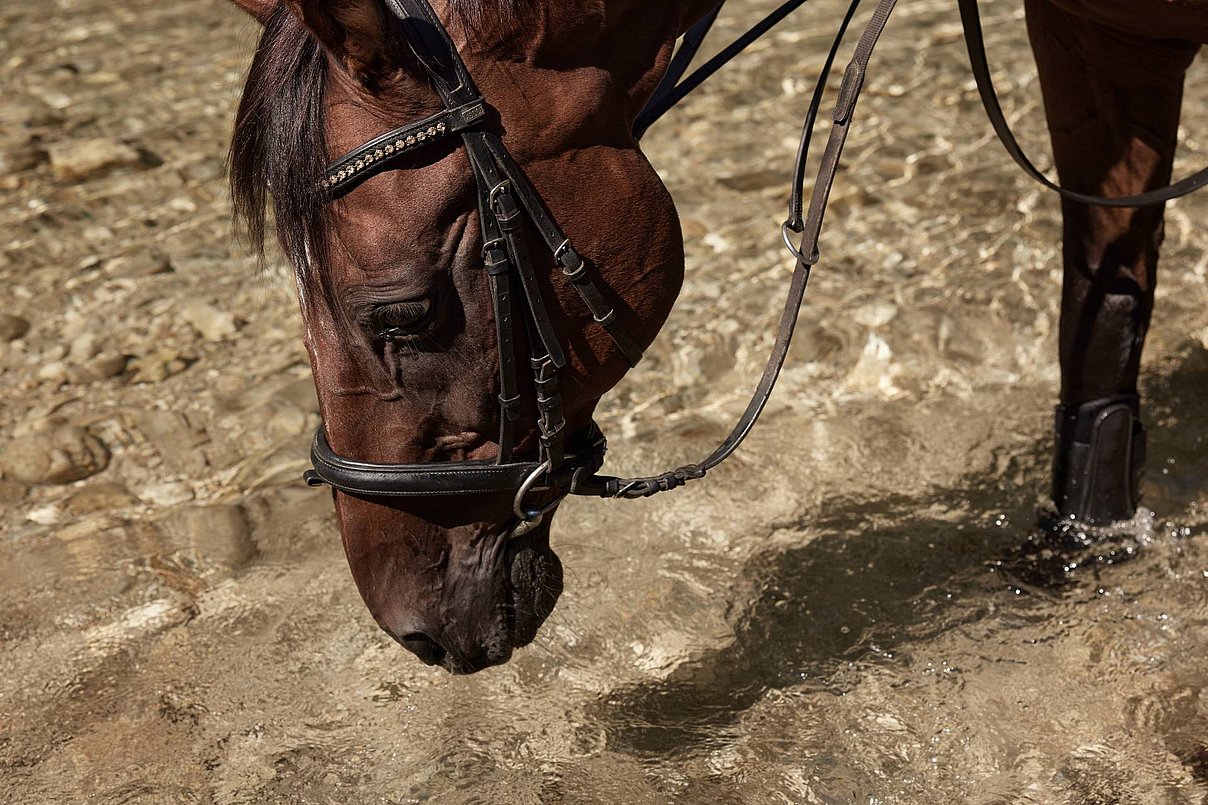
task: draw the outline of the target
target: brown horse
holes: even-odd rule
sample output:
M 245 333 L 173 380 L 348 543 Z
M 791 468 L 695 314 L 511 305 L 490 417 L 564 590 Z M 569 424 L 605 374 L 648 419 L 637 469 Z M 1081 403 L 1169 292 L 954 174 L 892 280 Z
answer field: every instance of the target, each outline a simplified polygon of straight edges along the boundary
M 499 427 L 496 333 L 477 220 L 477 194 L 466 151 L 451 144 L 421 157 L 406 156 L 329 205 L 314 190 L 328 162 L 382 133 L 443 109 L 381 0 L 234 0 L 265 25 L 241 104 L 231 155 L 235 203 L 255 236 L 262 237 L 266 194 L 273 199 L 278 238 L 296 267 L 300 303 L 328 440 L 337 454 L 380 463 L 448 462 L 495 457 Z M 435 0 L 432 4 L 499 120 L 503 139 L 606 289 L 623 325 L 644 346 L 654 339 L 678 293 L 683 271 L 683 242 L 672 201 L 631 135 L 633 121 L 669 64 L 676 39 L 718 0 L 543 2 L 539 0 Z M 549 521 L 517 538 L 495 501 L 413 504 L 335 493 L 342 540 L 358 589 L 381 627 L 426 662 L 464 673 L 506 661 L 514 648 L 530 642 L 561 591 L 561 568 L 548 543 Z M 1161 210 L 1110 212 L 1066 207 L 1066 283 L 1062 327 L 1062 421 L 1055 496 L 1061 510 L 1094 520 L 1132 514 L 1137 365 L 1151 305 Z M 1042 0 L 1030 0 L 1029 10 L 1063 181 L 1079 189 L 1119 195 L 1160 183 L 1169 175 L 1182 75 L 1196 47 L 1156 37 L 1204 35 L 1164 1 L 1137 12 L 1120 0 L 1121 20 L 1092 21 Z M 571 443 L 587 434 L 595 404 L 624 374 L 629 364 L 605 331 L 595 324 L 560 271 L 544 270 L 539 283 L 570 359 L 561 389 Z M 530 391 L 522 403 L 517 453 L 537 450 L 536 402 Z M 1106 424 L 1121 403 L 1129 416 L 1115 443 Z M 1129 28 L 1134 17 L 1155 28 Z

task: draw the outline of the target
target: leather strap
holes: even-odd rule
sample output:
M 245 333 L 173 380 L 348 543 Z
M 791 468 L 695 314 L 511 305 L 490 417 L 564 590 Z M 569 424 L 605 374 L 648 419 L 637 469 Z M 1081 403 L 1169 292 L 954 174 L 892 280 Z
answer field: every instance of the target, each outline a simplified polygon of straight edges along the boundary
M 313 469 L 304 476 L 307 483 L 312 486 L 327 484 L 343 492 L 365 496 L 408 497 L 431 495 L 441 496 L 515 491 L 538 466 L 534 461 L 499 465 L 492 461 L 441 462 L 420 464 L 381 464 L 352 460 L 335 454 L 328 444 L 323 427 L 319 426 L 312 443 L 311 458 Z
M 853 17 L 861 4 L 861 0 L 851 0 L 848 9 L 834 38 L 823 67 L 820 72 L 802 128 L 802 132 L 795 161 L 788 216 L 782 230 L 787 244 L 795 257 L 799 257 L 798 251 L 789 243 L 786 229 L 801 235 L 804 229 L 803 210 L 804 187 L 807 159 L 812 142 L 812 135 L 817 116 L 833 66 L 834 61 Z
M 588 272 L 582 259 L 558 225 L 539 194 L 532 186 L 523 170 L 496 136 L 485 132 L 481 138 L 506 175 L 514 177 L 513 186 L 517 197 L 538 232 L 550 250 L 597 323 L 603 326 L 632 367 L 642 360 L 643 351 L 619 322 L 613 307 L 609 305 Z
M 313 469 L 304 474 L 304 479 L 309 486 L 328 485 L 343 492 L 364 497 L 416 497 L 516 493 L 544 467 L 540 462 L 517 462 L 500 465 L 491 460 L 479 461 L 438 462 L 419 464 L 382 464 L 353 460 L 335 454 L 326 440 L 324 427 L 320 425 L 312 442 L 311 457 Z M 542 476 L 547 483 L 530 487 L 529 492 L 539 493 L 571 484 L 575 476 L 594 472 L 602 465 L 606 447 L 606 440 L 593 422 L 586 448 L 578 453 L 566 455 L 560 472 Z
M 399 156 L 468 129 L 482 121 L 486 115 L 485 105 L 479 99 L 466 104 L 443 111 L 417 122 L 394 129 L 357 148 L 335 161 L 325 172 L 319 183 L 320 191 L 333 196 L 339 195 L 379 171 Z
M 1012 158 L 1030 177 L 1067 200 L 1095 206 L 1116 207 L 1140 207 L 1158 205 L 1189 194 L 1208 185 L 1208 167 L 1170 185 L 1138 194 L 1122 197 L 1105 197 L 1072 191 L 1050 180 L 1036 168 L 1021 148 L 1004 116 L 993 82 L 987 59 L 977 0 L 958 0 L 965 39 L 972 69 L 984 109 L 998 137 Z
M 825 209 L 871 56 L 896 4 L 896 0 L 880 0 L 878 5 L 856 48 L 841 85 L 832 117 L 832 127 L 814 189 L 795 268 L 773 348 L 757 387 L 746 409 L 724 441 L 708 457 L 696 464 L 689 464 L 659 475 L 631 478 L 599 476 L 588 479 L 579 487 L 578 493 L 623 498 L 646 497 L 681 486 L 701 477 L 731 456 L 748 435 L 764 410 L 780 374 L 789 349 L 812 268 L 818 260 L 818 245 Z
M 640 139 L 655 122 L 714 74 L 794 11 L 804 5 L 807 0 L 787 0 L 785 2 L 686 78 L 668 88 L 663 85 L 667 83 L 666 76 L 635 122 L 633 132 L 634 139 Z M 700 41 L 693 41 L 698 37 L 702 42 L 721 8 L 720 5 L 686 35 L 684 46 L 690 46 L 685 59 L 679 60 L 677 56 L 669 67 L 668 76 L 674 75 L 673 67 L 682 74 L 700 46 Z
M 667 71 L 639 114 L 634 124 L 633 135 L 635 139 L 641 139 L 647 129 L 672 107 L 676 105 L 677 101 L 668 101 L 676 89 L 715 23 L 726 1 L 722 0 L 711 12 L 697 22 L 685 33 L 668 66 Z

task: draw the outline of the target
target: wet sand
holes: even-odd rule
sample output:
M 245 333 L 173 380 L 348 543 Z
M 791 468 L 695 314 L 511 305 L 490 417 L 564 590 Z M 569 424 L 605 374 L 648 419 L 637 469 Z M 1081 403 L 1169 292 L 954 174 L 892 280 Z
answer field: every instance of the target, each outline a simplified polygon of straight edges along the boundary
M 1143 385 L 1151 437 L 1145 510 L 1127 534 L 1057 551 L 1035 526 L 1047 479 L 1060 271 L 1058 202 L 1020 175 L 993 137 L 978 104 L 951 2 L 904 3 L 879 51 L 835 193 L 799 340 L 766 419 L 734 461 L 701 485 L 641 503 L 570 501 L 557 517 L 553 542 L 567 570 L 567 591 L 536 642 L 504 667 L 463 679 L 423 667 L 377 629 L 354 591 L 326 496 L 299 483 L 317 413 L 288 273 L 275 256 L 262 274 L 232 232 L 222 163 L 240 82 L 256 39 L 253 26 L 224 3 L 10 2 L 0 8 L 0 288 L 0 505 L 0 801 L 25 803 L 760 802 L 1194 803 L 1208 799 L 1208 277 L 1208 193 L 1172 204 Z M 703 456 L 726 432 L 762 366 L 790 268 L 777 237 L 797 129 L 840 6 L 818 0 L 651 132 L 647 151 L 677 199 L 688 238 L 688 279 L 678 307 L 649 357 L 602 406 L 613 471 L 635 473 Z M 1005 109 L 1031 152 L 1048 153 L 1035 77 L 1017 4 L 994 0 L 983 15 Z M 1208 160 L 1208 73 L 1201 59 L 1189 80 L 1180 175 Z M 774 3 L 734 0 L 725 32 Z

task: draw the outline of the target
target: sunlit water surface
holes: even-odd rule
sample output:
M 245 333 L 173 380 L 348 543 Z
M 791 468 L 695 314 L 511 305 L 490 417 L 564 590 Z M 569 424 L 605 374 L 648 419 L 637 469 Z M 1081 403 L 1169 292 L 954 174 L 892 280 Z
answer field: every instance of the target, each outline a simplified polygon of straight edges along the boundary
M 0 800 L 11 802 L 383 803 L 406 802 L 1196 803 L 1208 799 L 1208 304 L 1208 195 L 1171 205 L 1161 294 L 1143 382 L 1151 437 L 1145 511 L 1111 534 L 1042 522 L 1054 388 L 1059 226 L 1056 203 L 1019 176 L 987 131 L 968 74 L 950 2 L 904 3 L 878 56 L 836 195 L 801 341 L 766 420 L 733 463 L 694 488 L 632 506 L 572 500 L 557 517 L 554 543 L 567 569 L 567 592 L 536 642 L 505 667 L 462 679 L 422 667 L 375 628 L 351 585 L 326 498 L 297 482 L 315 417 L 288 282 L 256 281 L 229 230 L 220 166 L 237 82 L 254 42 L 250 27 L 224 4 L 59 2 L 6 4 L 1 42 L 15 109 L 60 104 L 51 136 L 127 136 L 159 154 L 168 166 L 62 189 L 40 168 L 2 192 L 12 239 L 0 268 L 22 309 L 40 311 L 27 355 L 5 354 L 4 437 L 51 413 L 89 422 L 113 448 L 113 463 L 101 476 L 64 488 L 7 488 L 0 552 Z M 688 239 L 689 275 L 680 307 L 647 360 L 603 406 L 614 472 L 637 472 L 700 457 L 721 437 L 757 373 L 788 272 L 776 236 L 797 126 L 839 6 L 819 0 L 650 135 L 649 153 L 679 201 Z M 108 381 L 81 391 L 48 389 L 36 373 L 65 321 L 82 314 L 117 339 L 176 339 L 173 306 L 195 297 L 240 313 L 240 338 L 193 345 L 189 369 L 155 384 Z M 989 36 L 1007 109 L 1032 151 L 1046 152 L 1037 89 L 1017 3 L 986 2 Z M 172 251 L 174 273 L 117 280 L 87 268 L 93 255 L 156 247 Z M 1208 79 L 1198 65 L 1189 80 L 1184 168 L 1208 160 Z M 774 4 L 735 0 L 726 32 Z

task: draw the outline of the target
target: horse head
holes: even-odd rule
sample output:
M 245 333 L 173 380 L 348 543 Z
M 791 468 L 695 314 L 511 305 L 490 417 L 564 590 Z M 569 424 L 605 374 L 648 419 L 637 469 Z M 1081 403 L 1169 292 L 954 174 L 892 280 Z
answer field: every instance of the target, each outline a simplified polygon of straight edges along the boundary
M 495 460 L 503 448 L 519 458 L 539 456 L 544 448 L 537 389 L 527 375 L 531 346 L 543 338 L 530 320 L 504 348 L 516 351 L 520 378 L 510 406 L 501 406 L 501 321 L 491 274 L 479 206 L 483 188 L 462 139 L 453 137 L 377 155 L 378 165 L 327 193 L 329 163 L 400 126 L 439 115 L 447 108 L 404 20 L 381 0 L 293 0 L 279 5 L 243 0 L 265 26 L 240 105 L 232 149 L 232 185 L 236 206 L 255 238 L 263 236 L 266 197 L 272 198 L 277 236 L 293 266 L 329 454 L 368 464 L 449 466 Z M 640 348 L 651 343 L 673 305 L 684 272 L 682 239 L 672 200 L 631 135 L 634 119 L 666 68 L 676 37 L 712 3 L 565 2 L 555 4 L 515 0 L 433 0 L 431 8 L 489 106 L 483 129 L 496 133 L 574 247 L 619 327 Z M 550 514 L 518 529 L 512 493 L 398 496 L 345 491 L 333 492 L 341 538 L 359 591 L 379 626 L 422 660 L 463 674 L 501 663 L 533 638 L 562 591 L 561 566 L 549 543 Z M 530 254 L 534 289 L 513 278 L 513 295 L 537 294 L 565 358 L 556 378 L 566 452 L 593 450 L 592 413 L 599 399 L 622 378 L 633 360 L 594 317 L 553 252 L 530 225 L 508 246 Z

